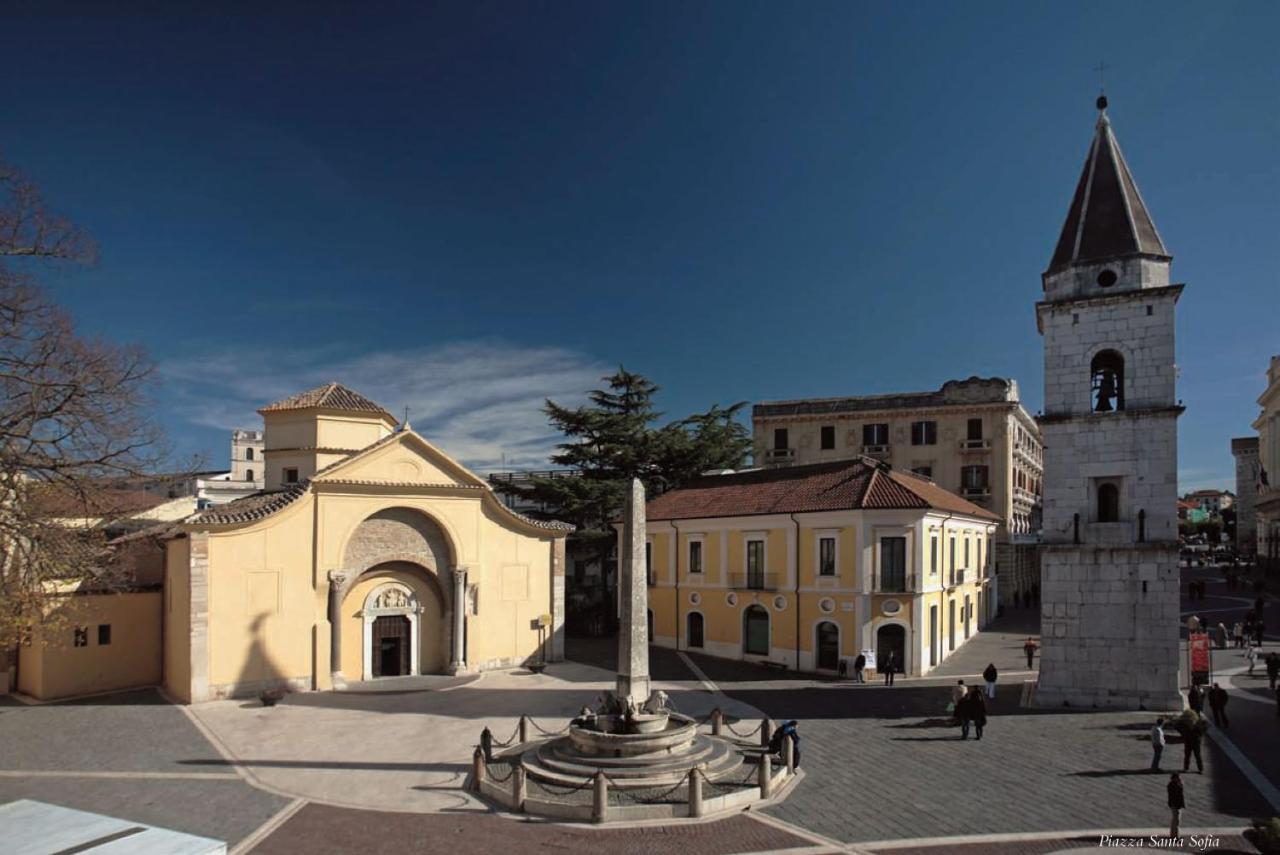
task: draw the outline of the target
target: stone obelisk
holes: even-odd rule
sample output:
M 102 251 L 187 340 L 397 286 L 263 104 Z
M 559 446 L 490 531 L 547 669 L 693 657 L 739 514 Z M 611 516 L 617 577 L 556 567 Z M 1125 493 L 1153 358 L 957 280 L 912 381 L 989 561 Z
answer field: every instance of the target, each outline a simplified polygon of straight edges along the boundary
M 619 702 L 625 706 L 629 698 L 637 709 L 649 699 L 650 681 L 648 663 L 648 632 L 645 491 L 640 479 L 632 479 L 625 505 L 619 566 L 620 623 L 616 693 Z

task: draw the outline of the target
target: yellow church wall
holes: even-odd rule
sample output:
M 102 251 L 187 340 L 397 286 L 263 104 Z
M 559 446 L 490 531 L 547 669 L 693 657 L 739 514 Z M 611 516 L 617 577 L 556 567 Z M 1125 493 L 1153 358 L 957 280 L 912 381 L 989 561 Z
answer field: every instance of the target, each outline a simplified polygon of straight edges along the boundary
M 166 570 L 165 584 L 164 679 L 166 690 L 180 700 L 189 702 L 191 698 L 190 571 L 190 539 L 183 537 L 167 541 L 165 554 Z
M 264 425 L 266 429 L 264 439 L 264 450 L 269 453 L 276 449 L 316 448 L 320 446 L 317 437 L 317 423 L 313 415 L 305 411 L 290 411 L 279 413 L 269 413 L 264 415 Z
M 434 484 L 465 483 L 456 474 L 448 472 L 445 467 L 413 451 L 394 444 L 390 444 L 384 448 L 374 452 L 360 462 L 360 478 L 373 481 L 418 482 Z M 347 473 L 335 473 L 335 477 L 342 478 Z
M 355 450 L 364 449 L 388 435 L 392 431 L 390 426 L 385 420 L 374 417 L 367 418 L 325 413 L 315 416 L 316 430 L 316 446 L 323 448 Z
M 50 628 L 36 630 L 31 645 L 23 648 L 20 659 L 19 690 L 37 699 L 48 700 L 138 687 L 159 685 L 162 681 L 162 594 L 157 591 L 75 595 L 58 596 Z M 76 627 L 84 629 L 86 645 L 77 647 L 74 643 Z M 108 643 L 99 643 L 101 626 L 110 626 Z
M 449 629 L 445 622 L 444 589 L 436 587 L 416 573 L 402 570 L 378 571 L 363 578 L 347 593 L 342 606 L 342 671 L 348 680 L 363 679 L 364 659 L 364 620 L 360 615 L 370 594 L 382 585 L 392 581 L 403 583 L 414 592 L 423 611 L 418 617 L 419 627 L 419 673 L 439 673 L 446 667 L 449 656 Z M 437 580 L 438 585 L 447 584 L 447 580 Z
M 549 645 L 549 629 L 540 632 L 534 623 L 542 616 L 552 614 L 552 554 L 554 539 L 549 536 L 538 537 L 516 531 L 499 516 L 499 510 L 472 499 L 478 533 L 476 541 L 464 543 L 464 549 L 479 556 L 469 565 L 468 584 L 479 584 L 478 614 L 467 619 L 467 662 L 470 669 L 496 668 L 519 664 L 538 655 L 540 643 Z
M 312 550 L 311 525 L 314 497 L 307 496 L 265 520 L 242 529 L 211 532 L 208 537 L 208 597 L 209 601 L 208 680 L 211 692 L 218 697 L 235 685 L 244 689 L 287 681 L 298 687 L 311 687 L 313 674 L 313 628 L 317 620 L 316 597 L 312 584 L 311 561 Z

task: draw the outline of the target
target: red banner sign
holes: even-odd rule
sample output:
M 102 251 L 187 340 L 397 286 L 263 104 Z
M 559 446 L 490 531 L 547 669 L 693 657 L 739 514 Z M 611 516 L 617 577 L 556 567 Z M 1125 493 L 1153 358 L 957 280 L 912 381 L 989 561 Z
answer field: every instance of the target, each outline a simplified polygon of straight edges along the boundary
M 1210 638 L 1207 633 L 1190 633 L 1189 638 L 1189 649 L 1190 667 L 1193 685 L 1208 681 L 1211 669 L 1211 649 Z

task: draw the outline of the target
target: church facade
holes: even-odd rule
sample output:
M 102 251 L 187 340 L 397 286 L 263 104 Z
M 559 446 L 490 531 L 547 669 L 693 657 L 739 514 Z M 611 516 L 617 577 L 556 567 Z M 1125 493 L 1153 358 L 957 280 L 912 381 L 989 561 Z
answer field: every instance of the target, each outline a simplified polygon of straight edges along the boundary
M 1175 306 L 1184 286 L 1170 283 L 1170 259 L 1119 148 L 1101 97 L 1095 134 L 1050 266 L 1043 276 L 1044 299 L 1037 304 L 1037 326 L 1045 341 L 1045 403 L 1040 425 L 1045 447 L 1045 505 L 1043 530 L 1042 655 L 1037 700 L 1042 707 L 1179 709 L 1179 587 L 1176 515 L 1177 487 L 1177 419 L 1183 409 L 1176 397 L 1174 348 Z
M 164 685 L 179 700 L 194 702 L 255 693 L 265 688 L 331 689 L 356 681 L 417 674 L 454 673 L 509 667 L 532 661 L 555 661 L 563 657 L 564 543 L 571 526 L 532 520 L 505 507 L 485 482 L 366 397 L 333 383 L 264 407 L 263 492 L 188 518 L 166 547 L 163 661 Z

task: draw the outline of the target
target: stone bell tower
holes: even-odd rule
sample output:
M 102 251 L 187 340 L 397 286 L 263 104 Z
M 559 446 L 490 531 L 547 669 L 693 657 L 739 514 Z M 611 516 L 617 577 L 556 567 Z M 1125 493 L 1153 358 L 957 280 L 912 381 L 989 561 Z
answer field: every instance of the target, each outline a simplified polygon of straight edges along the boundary
M 1044 297 L 1035 308 L 1045 351 L 1045 404 L 1040 423 L 1045 449 L 1042 575 L 1042 649 L 1037 701 L 1041 707 L 1179 709 L 1179 578 L 1177 540 L 1177 419 L 1184 408 L 1176 401 L 1174 352 L 1175 306 L 1183 286 L 1169 282 L 1170 258 L 1121 153 L 1106 112 L 1107 100 L 1100 96 L 1094 136 L 1051 262 L 1042 277 Z

